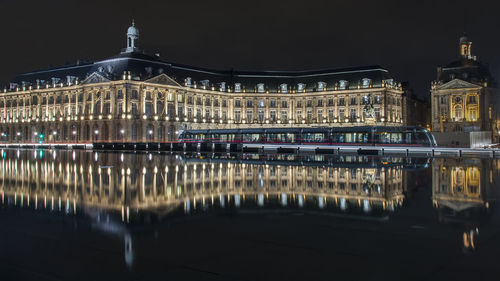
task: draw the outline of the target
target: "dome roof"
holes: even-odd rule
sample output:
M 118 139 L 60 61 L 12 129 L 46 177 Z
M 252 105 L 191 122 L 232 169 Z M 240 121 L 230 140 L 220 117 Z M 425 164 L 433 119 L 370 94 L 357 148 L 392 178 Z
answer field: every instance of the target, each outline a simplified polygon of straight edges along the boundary
M 135 22 L 133 19 L 132 24 L 133 25 L 129 27 L 127 33 L 127 35 L 132 36 L 139 36 L 139 31 L 135 26 Z

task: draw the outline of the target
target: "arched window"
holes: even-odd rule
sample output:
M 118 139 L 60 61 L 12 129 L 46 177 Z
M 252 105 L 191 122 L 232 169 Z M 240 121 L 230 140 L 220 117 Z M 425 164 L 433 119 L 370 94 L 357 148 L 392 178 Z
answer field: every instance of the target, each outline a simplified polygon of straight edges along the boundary
M 458 121 L 463 118 L 463 110 L 461 105 L 456 105 L 454 109 L 454 119 L 455 117 L 456 121 Z

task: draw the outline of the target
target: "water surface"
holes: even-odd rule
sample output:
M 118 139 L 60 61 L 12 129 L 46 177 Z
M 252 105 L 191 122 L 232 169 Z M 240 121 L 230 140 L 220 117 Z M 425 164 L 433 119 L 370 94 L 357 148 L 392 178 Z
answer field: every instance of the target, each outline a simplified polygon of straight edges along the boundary
M 498 215 L 495 205 L 498 191 L 499 161 L 489 159 L 446 159 L 359 156 L 338 156 L 278 154 L 183 154 L 157 153 L 151 154 L 53 150 L 2 150 L 0 161 L 0 268 L 8 280 L 86 280 L 95 279 L 150 280 L 159 278 L 178 280 L 324 280 L 339 279 L 403 280 L 465 279 L 486 280 L 496 279 L 500 270 L 495 264 L 500 249 Z

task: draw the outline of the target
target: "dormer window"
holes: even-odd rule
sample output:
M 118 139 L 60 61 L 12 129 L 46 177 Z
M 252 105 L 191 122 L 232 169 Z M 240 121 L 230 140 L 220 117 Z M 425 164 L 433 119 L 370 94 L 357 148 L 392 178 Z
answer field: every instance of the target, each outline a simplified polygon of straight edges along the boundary
M 200 81 L 201 84 L 203 88 L 204 89 L 208 89 L 209 87 L 209 80 L 204 80 Z
M 369 88 L 371 83 L 371 79 L 367 78 L 363 78 L 361 83 L 361 87 L 364 88 Z
M 60 82 L 60 78 L 53 78 L 55 77 L 51 78 L 52 82 L 53 85 L 58 84 Z
M 242 88 L 241 83 L 235 83 L 234 86 L 234 92 L 240 93 L 242 90 Z
M 76 77 L 74 76 L 67 76 L 66 78 L 67 82 L 66 80 L 67 85 L 71 85 L 75 84 L 76 80 Z
M 288 92 L 288 88 L 287 84 L 283 83 L 285 84 L 281 84 L 280 87 L 281 94 L 282 93 L 286 93 Z
M 317 82 L 317 87 L 318 91 L 321 91 L 326 90 L 326 83 L 324 82 Z
M 185 86 L 187 87 L 191 87 L 192 85 L 192 79 L 191 77 L 187 77 L 185 80 Z
M 339 83 L 339 89 L 343 90 L 347 89 L 348 85 L 348 81 L 344 80 L 340 80 Z
M 298 83 L 297 86 L 297 91 L 300 92 L 304 92 L 305 90 L 306 84 L 302 83 Z
M 386 79 L 385 82 L 387 85 L 392 86 L 394 82 L 394 80 L 392 79 Z
M 219 85 L 220 91 L 224 91 L 222 92 L 226 91 L 226 82 L 220 82 Z
M 265 87 L 263 83 L 259 83 L 258 85 L 257 83 L 257 92 L 260 93 L 264 93 L 265 91 Z

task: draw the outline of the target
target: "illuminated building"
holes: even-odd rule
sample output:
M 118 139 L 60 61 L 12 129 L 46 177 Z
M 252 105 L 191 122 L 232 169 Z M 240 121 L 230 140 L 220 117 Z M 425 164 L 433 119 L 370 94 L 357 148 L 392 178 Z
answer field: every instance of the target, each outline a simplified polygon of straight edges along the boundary
M 277 72 L 222 71 L 193 67 L 162 61 L 159 54 L 148 56 L 138 48 L 139 32 L 134 23 L 127 31 L 127 46 L 119 55 L 91 63 L 81 61 L 74 65 L 25 73 L 16 77 L 0 97 L 0 139 L 7 142 L 92 142 L 96 141 L 129 142 L 158 142 L 175 140 L 180 130 L 187 129 L 228 128 L 260 128 L 280 126 L 342 126 L 381 125 L 394 126 L 409 125 L 406 106 L 407 98 L 401 83 L 395 81 L 388 71 L 378 66 L 373 66 L 319 71 Z
M 437 68 L 437 79 L 431 85 L 432 121 L 432 130 L 435 134 L 438 144 L 466 146 L 470 144 L 469 135 L 473 132 L 487 132 L 487 142 L 498 142 L 500 124 L 498 90 L 495 85 L 495 81 L 490 74 L 488 67 L 478 62 L 476 56 L 472 55 L 471 48 L 472 42 L 467 37 L 461 36 L 459 42 L 459 59 L 445 66 Z M 439 134 L 452 132 L 456 134 Z

